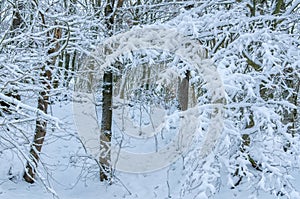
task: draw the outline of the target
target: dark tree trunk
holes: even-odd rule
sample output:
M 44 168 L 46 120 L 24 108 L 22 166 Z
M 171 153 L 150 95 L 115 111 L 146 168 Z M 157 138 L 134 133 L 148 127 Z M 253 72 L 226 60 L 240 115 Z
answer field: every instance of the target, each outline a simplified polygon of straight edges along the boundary
M 111 165 L 111 158 L 110 151 L 111 147 L 112 125 L 112 108 L 113 86 L 113 75 L 111 70 L 107 69 L 104 74 L 103 78 L 102 97 L 102 117 L 100 137 L 100 154 L 99 161 L 101 166 L 100 171 L 100 181 L 110 181 L 112 176 Z M 108 36 L 112 36 L 113 33 L 114 17 L 115 14 L 113 9 L 115 1 L 113 0 L 108 0 L 104 11 L 107 18 L 106 23 L 108 34 Z M 121 7 L 124 0 L 119 0 L 117 3 L 117 7 Z
M 22 1 L 16 1 L 15 6 L 14 4 L 13 19 L 11 29 L 12 31 L 16 31 L 17 29 L 22 27 L 23 23 L 23 19 L 22 19 L 20 11 L 23 10 L 24 6 Z M 19 30 L 18 31 L 19 33 Z
M 103 89 L 102 94 L 103 98 L 102 103 L 103 101 L 102 108 L 102 119 L 101 126 L 100 143 L 100 147 L 101 151 L 100 156 L 100 164 L 102 168 L 100 170 L 100 179 L 101 181 L 108 180 L 111 178 L 111 170 L 110 155 L 111 139 L 112 115 L 112 95 L 113 95 L 112 91 L 113 87 L 112 76 L 112 72 L 111 72 L 106 71 L 104 75 L 103 82 Z

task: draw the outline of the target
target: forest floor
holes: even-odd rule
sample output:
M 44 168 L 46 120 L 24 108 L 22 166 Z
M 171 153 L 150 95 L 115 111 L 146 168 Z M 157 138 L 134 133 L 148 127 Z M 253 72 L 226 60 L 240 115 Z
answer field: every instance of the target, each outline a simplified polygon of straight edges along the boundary
M 82 146 L 75 136 L 66 136 L 62 139 L 53 140 L 53 135 L 60 135 L 59 131 L 64 131 L 64 129 L 56 129 L 55 132 L 48 132 L 48 137 L 52 137 L 43 148 L 43 155 L 41 158 L 45 165 L 38 165 L 46 167 L 47 172 L 42 173 L 46 182 L 50 183 L 53 191 L 62 199 L 97 199 L 101 198 L 106 199 L 156 199 L 165 199 L 169 198 L 176 199 L 180 198 L 181 185 L 179 181 L 181 177 L 181 171 L 182 163 L 180 159 L 169 167 L 146 173 L 134 173 L 116 172 L 117 179 L 110 185 L 99 181 L 98 176 L 98 170 L 93 161 L 84 159 Z M 1 162 L 0 167 L 0 199 L 50 199 L 55 197 L 44 188 L 40 180 L 34 184 L 29 184 L 22 180 L 23 166 L 18 155 L 8 151 L 0 153 Z M 220 179 L 221 186 L 217 193 L 213 198 L 220 199 L 230 199 L 235 198 L 239 199 L 248 198 L 251 194 L 243 184 L 235 189 L 230 189 L 226 182 L 226 173 Z M 68 123 L 68 132 L 75 131 L 75 127 L 72 114 L 69 113 L 72 108 L 70 104 L 60 104 L 52 107 L 52 114 L 57 117 L 62 121 Z M 295 182 L 296 189 L 300 190 L 300 171 L 294 171 L 293 175 Z M 258 191 L 259 195 L 258 198 L 265 199 L 278 198 L 264 192 Z M 193 198 L 188 196 L 181 197 L 187 199 Z M 78 157 L 82 154 L 82 158 Z M 62 135 L 67 133 L 61 133 Z

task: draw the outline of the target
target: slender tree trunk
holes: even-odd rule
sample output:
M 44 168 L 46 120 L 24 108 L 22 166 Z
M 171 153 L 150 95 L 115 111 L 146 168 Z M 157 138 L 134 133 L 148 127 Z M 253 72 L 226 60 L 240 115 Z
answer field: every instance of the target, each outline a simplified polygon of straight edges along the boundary
M 40 154 L 46 133 L 47 122 L 43 119 L 41 118 L 37 118 L 36 122 L 36 126 L 33 143 L 32 144 L 30 150 L 30 159 L 32 160 L 27 162 L 25 171 L 23 177 L 26 182 L 30 183 L 34 183 L 34 180 L 36 172 L 36 168 L 38 164 L 40 158 Z M 37 108 L 45 113 L 47 113 L 47 111 L 49 103 L 49 95 L 51 88 L 52 73 L 51 70 L 45 70 L 46 67 L 43 67 L 43 72 L 42 76 L 43 82 L 42 80 L 43 90 L 39 93 L 38 104 Z M 59 29 L 55 29 L 54 32 L 54 38 L 51 42 L 55 44 L 55 47 L 54 47 L 48 51 L 49 56 L 50 55 L 55 52 L 57 52 L 59 48 L 59 43 L 58 45 L 57 40 L 61 38 L 61 30 Z M 56 57 L 53 57 L 51 61 L 45 64 L 51 67 L 55 62 Z
M 187 71 L 185 75 L 187 75 L 181 80 L 179 80 L 178 93 L 178 99 L 180 107 L 180 110 L 184 111 L 188 109 L 189 95 L 189 71 Z
M 35 174 L 36 172 L 35 170 L 37 166 L 39 159 L 40 154 L 44 140 L 46 133 L 47 122 L 41 118 L 36 119 L 36 127 L 35 131 L 33 144 L 31 145 L 30 152 L 30 156 L 31 162 L 29 161 L 27 162 L 26 167 L 26 171 L 25 171 L 23 176 L 26 182 L 30 183 L 34 183 Z M 43 111 L 44 113 L 48 113 L 47 112 L 49 97 L 50 86 L 46 85 L 46 87 L 43 91 L 39 93 L 38 105 L 38 109 Z M 46 79 L 49 80 L 51 79 L 51 72 L 49 71 L 50 72 L 44 74 Z M 44 84 L 48 84 L 44 82 L 43 84 Z
M 100 171 L 100 181 L 111 180 L 111 161 L 110 163 L 111 157 L 110 150 L 111 146 L 112 122 L 112 101 L 113 93 L 112 95 L 113 83 L 112 73 L 109 69 L 104 72 L 103 78 L 102 95 L 102 119 L 101 123 L 100 142 L 100 154 L 99 161 L 101 166 Z M 113 35 L 112 34 L 113 25 L 114 19 L 113 14 L 114 0 L 107 0 L 107 4 L 105 8 L 105 16 L 108 17 L 106 24 L 107 26 L 109 36 Z
M 11 29 L 12 31 L 16 31 L 17 29 L 22 27 L 23 23 L 23 19 L 22 19 L 20 11 L 24 8 L 23 2 L 19 0 L 17 1 L 16 2 L 14 8 L 16 9 L 13 12 L 13 19 Z
M 111 170 L 110 155 L 111 139 L 112 131 L 111 133 L 112 121 L 112 95 L 113 97 L 112 91 L 113 87 L 112 82 L 112 76 L 113 78 L 112 72 L 105 72 L 103 79 L 103 85 L 102 98 L 103 96 L 102 113 L 101 131 L 100 138 L 100 164 L 102 168 L 100 170 L 100 179 L 101 181 L 108 180 L 111 178 Z
M 13 14 L 12 24 L 10 28 L 11 32 L 9 35 L 12 38 L 20 34 L 21 31 L 20 30 L 24 24 L 22 17 L 20 12 L 23 10 L 24 6 L 22 1 L 19 0 L 15 2 Z M 4 91 L 4 94 L 10 97 L 12 97 L 16 99 L 21 100 L 21 98 L 17 90 L 12 90 L 12 91 L 8 89 L 7 91 Z M 0 109 L 7 113 L 11 113 L 9 109 L 10 105 L 10 104 L 2 100 L 0 100 Z M 13 41 L 8 43 L 10 43 L 10 45 L 17 45 L 17 42 Z M 2 4 L 0 2 L 0 9 L 1 11 L 1 6 Z M 0 116 L 2 116 L 1 112 L 3 111 L 0 111 Z M 1 20 L 1 15 L 0 17 L 0 22 Z
M 112 121 L 112 99 L 113 95 L 112 90 L 113 92 L 113 76 L 112 72 L 109 68 L 108 70 L 104 72 L 103 80 L 102 101 L 103 102 L 102 107 L 102 117 L 100 137 L 100 154 L 99 161 L 101 166 L 100 171 L 100 181 L 108 181 L 112 178 L 111 160 L 110 147 L 111 149 Z M 113 0 L 107 0 L 105 10 L 105 15 L 107 18 L 106 24 L 108 32 L 108 36 L 111 36 L 113 34 L 114 16 L 115 14 L 113 9 L 115 1 Z M 119 0 L 117 3 L 117 7 L 121 7 L 124 0 Z
M 120 85 L 119 93 L 118 94 L 120 99 L 125 99 L 125 94 L 126 86 L 127 82 L 126 73 L 124 74 L 123 75 Z

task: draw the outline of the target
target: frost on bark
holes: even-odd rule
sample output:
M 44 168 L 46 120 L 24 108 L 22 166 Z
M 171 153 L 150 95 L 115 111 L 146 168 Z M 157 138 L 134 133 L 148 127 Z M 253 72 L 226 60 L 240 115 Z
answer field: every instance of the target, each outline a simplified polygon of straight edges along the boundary
M 12 33 L 8 35 L 12 38 L 16 36 L 20 33 L 20 29 L 21 29 L 24 23 L 24 22 L 21 15 L 21 11 L 22 11 L 24 7 L 23 2 L 19 0 L 15 2 L 14 7 L 12 23 L 10 28 L 11 32 Z M 13 89 L 9 89 L 2 91 L 6 96 L 12 97 L 18 100 L 21 100 L 21 96 L 19 94 L 17 90 Z M 0 116 L 2 116 L 2 111 L 6 112 L 7 113 L 11 113 L 9 109 L 10 108 L 10 104 L 2 100 L 0 100 Z M 13 38 L 12 41 L 7 43 L 15 46 L 16 44 Z M 1 6 L 0 4 L 0 8 L 1 10 Z M 0 18 L 1 20 L 1 16 Z
M 29 183 L 34 183 L 35 173 L 36 173 L 35 169 L 37 166 L 39 159 L 39 157 L 42 147 L 46 133 L 46 129 L 47 123 L 46 121 L 40 118 L 39 117 L 36 121 L 36 127 L 35 131 L 33 144 L 31 145 L 30 152 L 30 157 L 32 161 L 30 162 L 28 161 L 26 165 L 26 170 L 23 177 L 24 177 L 25 181 Z M 39 93 L 40 95 L 38 101 L 38 109 L 44 111 L 42 112 L 47 113 L 48 104 L 49 96 L 49 91 L 45 90 Z M 49 75 L 46 79 L 51 78 L 51 74 L 47 74 Z
M 111 133 L 112 121 L 112 87 L 113 89 L 112 82 L 112 76 L 113 78 L 112 72 L 105 72 L 103 79 L 103 85 L 102 98 L 103 96 L 102 113 L 101 131 L 100 138 L 100 163 L 101 167 L 100 172 L 100 179 L 101 181 L 108 180 L 110 179 L 111 171 L 110 157 L 111 137 L 112 131 Z
M 16 31 L 17 29 L 22 27 L 23 23 L 23 21 L 20 11 L 21 13 L 21 11 L 24 7 L 23 2 L 19 0 L 20 1 L 16 1 L 15 5 L 14 5 L 13 18 L 11 29 L 12 31 Z M 13 33 L 14 35 L 14 32 Z
M 111 159 L 110 150 L 111 146 L 112 124 L 112 113 L 113 81 L 113 74 L 111 70 L 107 69 L 104 73 L 103 77 L 102 96 L 102 119 L 101 123 L 100 142 L 100 155 L 99 159 L 100 165 L 100 181 L 106 181 L 111 179 L 112 172 L 111 171 Z M 114 22 L 114 17 L 115 13 L 114 8 L 115 0 L 107 0 L 105 10 L 105 17 L 107 17 L 106 24 L 109 37 L 112 35 Z M 117 3 L 117 7 L 121 7 L 123 2 L 122 0 L 118 0 Z
M 37 118 L 36 123 L 36 127 L 34 135 L 34 139 L 32 144 L 30 148 L 30 161 L 27 161 L 26 168 L 23 177 L 26 182 L 30 183 L 34 183 L 34 180 L 36 172 L 36 168 L 38 164 L 40 158 L 40 154 L 46 133 L 47 121 L 41 118 Z M 55 63 L 56 56 L 51 58 L 51 61 L 45 64 L 51 69 L 46 69 L 46 66 L 42 67 L 42 73 L 41 77 L 42 81 L 42 91 L 39 92 L 39 95 L 37 108 L 47 114 L 47 111 L 49 103 L 49 96 L 51 88 L 51 82 L 52 78 L 51 65 Z M 54 38 L 51 42 L 55 46 L 48 51 L 48 56 L 58 51 L 59 47 L 57 40 L 61 38 L 61 29 L 54 29 Z

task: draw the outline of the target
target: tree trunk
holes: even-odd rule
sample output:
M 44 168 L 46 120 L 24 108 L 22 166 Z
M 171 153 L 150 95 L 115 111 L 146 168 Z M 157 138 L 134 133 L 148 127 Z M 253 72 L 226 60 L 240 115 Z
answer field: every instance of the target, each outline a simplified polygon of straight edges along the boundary
M 23 24 L 23 19 L 22 19 L 20 11 L 24 8 L 23 2 L 19 0 L 20 1 L 16 1 L 14 8 L 16 9 L 13 12 L 13 19 L 11 29 L 13 31 L 15 31 L 19 28 L 21 28 Z M 17 31 L 18 33 L 20 30 Z
M 113 75 L 111 70 L 107 69 L 104 73 L 103 79 L 102 96 L 102 119 L 101 123 L 100 142 L 100 154 L 99 161 L 101 166 L 100 171 L 100 181 L 110 181 L 112 173 L 111 168 L 111 159 L 110 150 L 111 146 L 112 124 L 112 113 L 113 81 Z M 115 13 L 114 12 L 114 6 L 115 0 L 107 0 L 105 9 L 104 13 L 107 18 L 106 24 L 108 33 L 108 36 L 112 36 L 113 32 L 114 18 Z M 123 3 L 123 0 L 119 0 L 117 3 L 117 7 L 121 7 Z
M 23 20 L 20 13 L 23 9 L 24 7 L 23 2 L 19 0 L 20 1 L 16 1 L 14 7 L 12 23 L 11 28 L 10 26 L 11 33 L 9 34 L 11 38 L 15 37 L 21 33 L 20 28 L 22 28 L 23 24 Z M 17 90 L 12 90 L 8 89 L 7 91 L 2 91 L 4 94 L 10 97 L 12 97 L 16 99 L 21 100 L 21 98 Z M 0 100 L 0 109 L 7 113 L 11 113 L 9 109 L 10 105 L 10 104 L 2 100 Z M 12 42 L 9 42 L 11 46 L 12 45 L 17 45 L 17 44 L 12 38 Z M 3 111 L 0 111 L 0 116 L 2 116 L 1 112 Z M 1 9 L 1 2 L 0 4 L 0 11 Z M 0 22 L 1 20 L 1 15 L 0 17 Z
M 27 183 L 34 183 L 35 174 L 36 172 L 35 170 L 37 166 L 39 159 L 40 154 L 44 140 L 46 134 L 46 130 L 47 122 L 41 118 L 36 119 L 36 126 L 33 144 L 32 145 L 30 149 L 30 159 L 33 161 L 28 161 L 26 165 L 26 170 L 24 173 L 23 177 Z M 38 109 L 44 111 L 42 112 L 47 113 L 48 104 L 49 98 L 49 93 L 50 89 L 48 85 L 46 90 L 39 93 L 38 105 Z M 51 79 L 51 74 L 50 72 L 48 78 L 46 79 Z
M 103 102 L 102 107 L 102 120 L 101 124 L 100 145 L 100 164 L 102 168 L 100 170 L 100 181 L 109 180 L 111 177 L 110 150 L 111 144 L 111 137 L 112 131 L 111 133 L 112 121 L 112 95 L 113 97 L 112 91 L 113 87 L 112 82 L 113 77 L 112 72 L 107 71 L 104 75 L 103 81 L 102 102 Z
M 187 71 L 184 78 L 181 80 L 179 80 L 178 93 L 178 98 L 180 109 L 180 110 L 184 111 L 188 109 L 189 95 L 189 71 Z
M 35 180 L 34 180 L 36 172 L 37 165 L 39 161 L 40 157 L 40 154 L 46 133 L 47 122 L 43 119 L 41 118 L 37 118 L 36 122 L 36 126 L 33 143 L 32 144 L 30 148 L 30 157 L 31 161 L 27 161 L 26 168 L 23 177 L 26 182 L 30 183 L 34 183 Z M 39 94 L 38 103 L 37 108 L 47 114 L 47 111 L 49 103 L 49 95 L 51 88 L 52 73 L 51 70 L 45 70 L 46 67 L 42 68 L 44 72 L 42 75 L 42 80 L 43 78 L 42 84 L 43 89 Z M 59 43 L 58 45 L 57 40 L 61 38 L 61 30 L 59 29 L 55 29 L 54 32 L 54 39 L 50 42 L 56 45 L 48 51 L 49 56 L 50 55 L 55 52 L 57 52 L 59 48 Z M 51 67 L 55 62 L 56 57 L 53 57 L 51 61 L 45 64 L 48 65 Z

